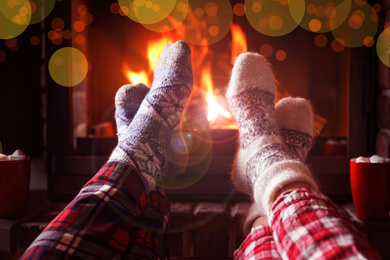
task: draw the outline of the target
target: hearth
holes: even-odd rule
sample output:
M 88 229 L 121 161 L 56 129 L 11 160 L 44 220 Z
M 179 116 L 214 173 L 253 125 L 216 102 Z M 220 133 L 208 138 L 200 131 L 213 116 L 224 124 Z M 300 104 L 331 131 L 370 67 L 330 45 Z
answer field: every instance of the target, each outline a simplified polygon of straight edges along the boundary
M 195 87 L 185 118 L 200 129 L 200 133 L 190 132 L 198 149 L 191 152 L 191 164 L 186 173 L 170 184 L 168 191 L 173 198 L 221 200 L 232 197 L 239 199 L 246 198 L 235 193 L 228 176 L 233 161 L 236 144 L 237 131 L 224 97 L 234 59 L 240 52 L 253 51 L 262 53 L 271 62 L 278 84 L 277 100 L 288 95 L 304 97 L 311 100 L 315 114 L 315 143 L 308 157 L 308 161 L 324 192 L 334 198 L 346 198 L 350 197 L 349 178 L 349 159 L 356 156 L 373 154 L 375 119 L 376 56 L 373 47 L 348 48 L 336 41 L 331 32 L 314 32 L 299 26 L 282 35 L 262 34 L 243 13 L 249 8 L 239 1 L 175 1 L 176 19 L 181 20 L 180 11 L 190 9 L 182 25 L 173 30 L 167 31 L 166 27 L 155 25 L 143 25 L 131 18 L 131 11 L 126 17 L 126 9 L 120 6 L 124 1 L 107 0 L 97 3 L 91 0 L 59 1 L 49 18 L 45 20 L 46 32 L 51 31 L 53 18 L 62 18 L 66 25 L 77 29 L 73 37 L 60 43 L 48 40 L 46 44 L 46 56 L 50 57 L 53 51 L 65 46 L 75 47 L 84 53 L 89 63 L 87 77 L 79 84 L 72 87 L 60 86 L 47 74 L 48 163 L 50 195 L 56 199 L 67 199 L 73 197 L 87 180 L 93 175 L 106 160 L 116 144 L 114 113 L 114 96 L 119 87 L 125 84 L 141 82 L 149 85 L 153 78 L 153 63 L 164 44 L 181 39 L 188 41 L 193 52 Z M 276 26 L 278 22 L 272 23 L 269 18 L 269 26 Z M 193 125 L 186 130 L 194 131 Z

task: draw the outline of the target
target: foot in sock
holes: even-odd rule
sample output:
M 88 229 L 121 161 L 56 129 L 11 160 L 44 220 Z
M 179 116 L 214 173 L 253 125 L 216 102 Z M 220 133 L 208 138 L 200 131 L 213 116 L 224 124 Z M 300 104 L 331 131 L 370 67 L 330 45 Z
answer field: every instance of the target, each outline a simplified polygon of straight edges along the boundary
M 147 191 L 153 190 L 155 182 L 162 182 L 166 179 L 175 176 L 184 171 L 188 160 L 187 152 L 185 143 L 180 133 L 179 125 L 182 113 L 192 90 L 193 78 L 191 60 L 191 51 L 188 45 L 184 41 L 179 41 L 175 43 L 166 45 L 163 50 L 158 60 L 155 70 L 155 77 L 152 86 L 146 95 L 133 119 L 127 127 L 122 127 L 127 122 L 118 116 L 121 131 L 119 131 L 118 145 L 111 154 L 109 161 L 119 161 L 130 165 L 147 179 L 146 187 Z M 126 112 L 131 114 L 130 108 Z M 117 114 L 125 114 L 125 112 Z
M 280 130 L 283 142 L 285 144 L 288 151 L 295 160 L 299 160 L 305 162 L 308 153 L 311 147 L 313 138 L 313 115 L 311 106 L 309 101 L 303 98 L 286 97 L 280 100 L 275 106 L 275 115 L 278 126 Z M 243 225 L 244 235 L 249 233 L 253 223 L 258 219 L 267 218 L 259 212 L 259 206 L 255 203 L 253 203 L 250 208 L 244 221 Z M 245 173 L 241 173 L 233 172 L 235 179 L 244 177 Z
M 304 162 L 313 142 L 313 114 L 311 105 L 309 101 L 303 98 L 286 97 L 280 100 L 275 106 L 275 114 L 278 126 L 281 132 L 282 139 L 288 150 L 294 159 Z
M 290 153 L 283 141 L 275 115 L 274 97 L 276 90 L 273 73 L 267 62 L 261 55 L 253 53 L 246 53 L 240 55 L 237 59 L 233 68 L 231 79 L 226 96 L 239 129 L 240 139 L 240 145 L 236 156 L 234 168 L 236 172 L 245 175 L 245 178 L 240 178 L 240 182 L 241 190 L 248 190 L 258 205 L 262 214 L 267 214 L 271 203 L 276 199 L 275 197 L 278 191 L 283 187 L 291 183 L 298 182 L 308 183 L 314 189 L 318 189 L 309 170 L 304 163 L 295 159 L 293 154 Z
M 139 108 L 142 102 L 149 90 L 148 87 L 141 83 L 135 84 L 130 84 L 122 86 L 117 92 L 115 98 L 115 119 L 117 128 L 118 142 L 120 142 L 125 136 L 128 127 L 133 119 Z

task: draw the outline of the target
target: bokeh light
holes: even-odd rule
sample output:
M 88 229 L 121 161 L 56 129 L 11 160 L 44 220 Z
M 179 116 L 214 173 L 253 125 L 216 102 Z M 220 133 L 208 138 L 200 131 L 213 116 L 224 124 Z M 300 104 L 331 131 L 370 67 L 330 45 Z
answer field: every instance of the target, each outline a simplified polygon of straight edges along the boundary
M 60 30 L 64 29 L 65 23 L 63 19 L 61 18 L 54 18 L 51 23 L 51 25 L 54 30 L 58 29 Z
M 40 37 L 36 36 L 32 36 L 30 39 L 30 43 L 34 46 L 35 46 L 39 45 L 41 40 Z
M 182 135 L 187 145 L 189 157 L 187 165 L 186 173 L 175 177 L 160 184 L 167 189 L 181 189 L 192 185 L 200 180 L 208 170 L 212 159 L 212 136 L 207 121 L 194 114 L 187 112 L 185 116 L 182 117 Z
M 328 40 L 325 34 L 319 34 L 315 35 L 314 39 L 314 43 L 316 46 L 321 48 L 326 46 L 328 41 Z
M 325 0 L 306 0 L 306 6 L 304 15 L 302 20 L 300 24 L 301 27 L 309 31 L 317 33 L 323 33 L 328 32 L 337 28 L 346 20 L 350 11 L 351 5 L 351 0 Z
M 176 0 L 166 0 L 162 1 L 154 0 L 118 0 L 120 7 L 125 14 L 131 19 L 136 22 L 143 24 L 151 24 L 159 22 L 166 18 L 172 11 L 176 5 Z
M 86 40 L 84 35 L 77 35 L 75 38 L 75 42 L 79 45 L 85 44 Z
M 23 33 L 30 23 L 31 19 L 31 6 L 29 0 L 18 0 L 20 1 L 12 0 L 4 0 L 0 2 L 0 39 L 6 39 L 13 38 Z
M 234 15 L 239 16 L 243 16 L 245 13 L 245 8 L 244 4 L 240 3 L 238 3 L 233 6 L 233 11 Z
M 376 51 L 379 58 L 383 64 L 389 67 L 390 67 L 390 27 L 388 27 L 388 28 L 382 31 L 377 40 L 376 45 Z
M 333 51 L 338 52 L 342 52 L 345 48 L 346 46 L 344 40 L 340 38 L 335 38 L 337 39 L 333 39 L 331 43 L 331 47 Z
M 200 45 L 209 45 L 219 41 L 230 31 L 230 27 L 233 19 L 233 11 L 230 2 L 227 0 L 221 0 L 217 1 L 211 1 L 207 2 L 199 1 L 194 1 L 189 7 L 187 15 L 183 22 L 176 28 L 181 37 L 193 44 Z
M 54 7 L 56 0 L 30 0 L 30 2 L 32 10 L 32 14 L 30 24 L 34 24 L 42 21 L 43 20 L 50 14 Z
M 273 53 L 273 47 L 269 44 L 262 44 L 259 49 L 259 53 L 266 58 L 270 57 Z
M 84 80 L 87 74 L 88 70 L 88 62 L 84 54 L 79 50 L 75 48 L 71 47 L 65 47 L 56 51 L 52 56 L 49 61 L 49 72 L 52 79 L 58 84 L 62 86 L 69 87 L 75 86 Z
M 159 32 L 167 32 L 172 30 L 176 28 L 183 22 L 187 15 L 188 9 L 189 7 L 188 0 L 177 0 L 176 5 L 173 9 L 171 13 L 164 19 L 159 22 L 151 24 L 143 24 L 144 27 L 152 31 Z
M 275 57 L 278 61 L 284 61 L 286 59 L 287 55 L 285 51 L 283 50 L 278 50 L 277 52 L 276 50 Z
M 341 44 L 345 44 L 346 47 L 360 47 L 366 45 L 368 39 L 373 38 L 376 34 L 378 27 L 378 16 L 374 9 L 366 2 L 362 0 L 354 0 L 351 7 L 350 14 L 342 25 L 336 29 L 331 31 L 335 39 L 342 39 Z
M 257 0 L 245 0 L 245 13 L 248 21 L 254 29 L 263 34 L 269 36 L 281 36 L 289 33 L 296 28 L 301 21 L 305 8 L 305 0 L 276 1 Z
M 85 28 L 85 24 L 81 21 L 76 21 L 73 25 L 73 27 L 74 31 L 79 32 L 83 32 Z

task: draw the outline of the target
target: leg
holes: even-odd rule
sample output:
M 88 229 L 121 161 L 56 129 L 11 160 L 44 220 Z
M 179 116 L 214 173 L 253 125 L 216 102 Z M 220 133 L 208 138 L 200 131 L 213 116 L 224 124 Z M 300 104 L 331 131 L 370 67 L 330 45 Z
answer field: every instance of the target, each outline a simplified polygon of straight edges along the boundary
M 280 129 L 283 141 L 287 148 L 294 156 L 298 160 L 304 161 L 312 143 L 313 129 L 313 116 L 311 106 L 307 99 L 287 97 L 279 101 L 275 107 L 275 114 L 279 129 Z M 276 244 L 273 238 L 272 231 L 268 225 L 267 216 L 263 215 L 257 204 L 253 202 L 244 221 L 243 227 L 244 235 L 248 236 L 236 252 L 235 256 L 239 259 L 244 257 L 249 258 L 254 254 L 258 257 L 267 259 L 279 259 L 281 258 L 276 248 Z M 250 254 L 245 254 L 247 247 L 253 247 L 255 250 L 247 252 Z M 245 174 L 232 172 L 238 178 L 240 178 Z M 300 120 L 297 120 L 298 116 Z
M 166 227 L 169 215 L 169 203 L 163 190 L 156 184 L 171 176 L 179 174 L 184 168 L 186 159 L 185 150 L 177 154 L 178 149 L 172 152 L 169 148 L 176 145 L 186 150 L 182 140 L 170 138 L 179 124 L 181 115 L 192 88 L 192 70 L 190 60 L 190 49 L 183 41 L 166 46 L 160 56 L 153 85 L 149 91 L 142 87 L 121 88 L 116 98 L 116 119 L 118 127 L 118 143 L 109 160 L 100 170 L 82 189 L 73 201 L 55 218 L 26 251 L 21 259 L 52 258 L 64 258 L 71 257 L 83 259 L 145 258 L 152 259 L 166 259 L 163 231 Z M 133 119 L 134 107 L 130 103 L 145 95 L 146 95 Z M 171 146 L 167 146 L 166 139 Z
M 274 108 L 272 103 L 275 89 L 272 72 L 266 62 L 260 55 L 252 54 L 242 54 L 237 60 L 232 73 L 232 77 L 227 94 L 227 97 L 240 132 L 240 145 L 236 160 L 235 169 L 239 169 L 246 178 L 240 185 L 251 192 L 260 214 L 268 215 L 278 251 L 283 258 L 298 259 L 305 259 L 310 257 L 327 258 L 328 251 L 324 250 L 323 246 L 339 253 L 345 252 L 344 256 L 376 255 L 372 250 L 349 226 L 336 212 L 333 206 L 320 198 L 324 196 L 319 192 L 316 184 L 307 166 L 282 141 L 281 132 L 277 129 Z M 319 216 L 315 215 L 320 205 L 325 210 Z M 310 201 L 311 194 L 318 194 L 314 196 L 316 201 Z M 296 250 L 292 253 L 290 246 L 296 245 Z M 310 254 L 306 254 L 306 248 L 310 248 Z M 319 236 L 323 231 L 327 236 Z M 329 218 L 337 221 L 327 222 Z M 307 211 L 313 215 L 306 215 Z M 303 195 L 302 191 L 308 193 Z M 343 232 L 339 232 L 341 227 Z

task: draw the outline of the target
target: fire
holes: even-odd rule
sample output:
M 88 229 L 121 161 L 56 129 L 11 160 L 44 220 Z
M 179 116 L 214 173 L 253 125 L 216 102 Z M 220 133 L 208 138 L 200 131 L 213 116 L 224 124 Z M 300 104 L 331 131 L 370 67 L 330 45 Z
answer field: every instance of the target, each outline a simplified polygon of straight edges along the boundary
M 233 66 L 236 57 L 241 53 L 243 53 L 247 52 L 247 43 L 246 36 L 239 25 L 232 24 L 231 26 L 232 40 L 232 46 L 231 59 L 231 63 Z
M 208 106 L 207 117 L 208 122 L 213 125 L 216 122 L 219 115 L 229 119 L 233 117 L 232 116 L 230 112 L 225 109 L 218 103 L 214 94 L 214 88 L 211 75 L 211 68 L 204 70 L 202 74 L 202 86 L 206 86 L 207 90 L 205 98 L 206 101 Z
M 124 74 L 127 78 L 130 83 L 142 83 L 146 85 L 146 86 L 150 86 L 150 82 L 148 72 L 146 71 L 135 72 L 131 70 L 126 62 L 124 62 L 122 68 L 123 66 L 123 72 Z
M 230 129 L 237 129 L 236 125 L 225 98 L 215 90 L 212 77 L 212 62 L 213 56 L 209 54 L 209 47 L 207 43 L 207 39 L 203 39 L 201 46 L 191 46 L 193 53 L 193 66 L 195 77 L 200 75 L 200 82 L 199 86 L 201 94 L 207 103 L 207 119 L 211 128 Z M 161 38 L 148 42 L 145 57 L 148 62 L 148 68 L 143 71 L 132 71 L 126 62 L 123 63 L 123 72 L 131 84 L 141 82 L 148 86 L 151 86 L 151 81 L 158 58 L 165 45 L 176 41 L 179 39 L 169 34 L 162 34 Z M 234 60 L 239 54 L 247 51 L 247 46 L 246 37 L 240 26 L 232 24 L 231 29 L 232 42 L 231 47 L 231 64 L 234 64 Z
M 224 108 L 223 105 L 224 103 L 227 108 L 226 100 L 221 96 L 217 96 L 214 92 L 214 88 L 211 75 L 211 66 L 207 66 L 207 68 L 203 69 L 202 76 L 202 85 L 206 87 L 207 91 L 205 97 L 208 107 L 207 118 L 212 128 L 238 128 L 234 122 L 231 112 Z M 246 37 L 240 26 L 233 24 L 231 26 L 232 43 L 231 62 L 233 66 L 236 57 L 241 53 L 247 52 L 247 44 Z
M 158 58 L 165 45 L 174 42 L 173 38 L 168 35 L 156 40 L 151 40 L 147 42 L 146 57 L 149 65 L 147 69 L 142 71 L 133 71 L 125 61 L 122 67 L 123 73 L 126 77 L 130 83 L 142 83 L 150 87 L 151 85 L 151 81 L 150 79 L 154 72 L 154 69 L 157 63 Z

